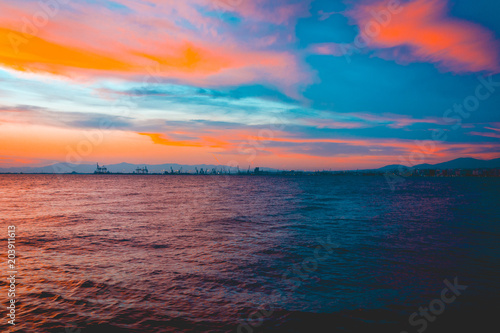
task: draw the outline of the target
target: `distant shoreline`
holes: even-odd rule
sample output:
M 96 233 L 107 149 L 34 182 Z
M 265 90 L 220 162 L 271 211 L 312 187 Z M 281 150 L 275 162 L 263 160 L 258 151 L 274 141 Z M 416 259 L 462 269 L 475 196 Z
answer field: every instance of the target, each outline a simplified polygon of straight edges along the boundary
M 395 172 L 379 172 L 351 171 L 330 171 L 310 172 L 306 171 L 290 172 L 278 172 L 242 173 L 199 174 L 193 173 L 146 173 L 142 174 L 134 173 L 106 173 L 102 174 L 98 173 L 37 173 L 9 172 L 11 173 L 0 172 L 0 175 L 56 175 L 58 176 L 77 175 L 111 176 L 195 176 L 238 176 L 245 177 L 266 176 L 270 176 L 274 177 L 279 176 L 284 176 L 293 177 L 300 176 L 329 177 L 348 176 L 365 177 L 369 176 L 386 177 L 395 176 L 409 178 L 407 177 L 416 178 L 500 178 L 500 169 L 488 169 L 481 173 L 474 174 L 472 169 L 470 173 L 464 174 L 458 174 L 453 173 L 447 174 L 441 174 L 437 173 L 429 174 L 407 174 Z

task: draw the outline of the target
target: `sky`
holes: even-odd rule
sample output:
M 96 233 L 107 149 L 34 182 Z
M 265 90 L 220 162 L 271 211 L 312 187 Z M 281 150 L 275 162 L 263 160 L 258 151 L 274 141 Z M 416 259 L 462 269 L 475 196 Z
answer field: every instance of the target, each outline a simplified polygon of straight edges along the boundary
M 460 157 L 487 159 L 500 157 L 500 2 L 488 0 L 235 0 L 86 0 L 0 0 L 0 167 L 49 165 L 56 162 L 113 164 L 122 162 L 152 164 L 172 163 L 237 165 L 243 168 L 261 166 L 283 169 L 336 170 L 376 168 L 389 164 L 437 163 Z

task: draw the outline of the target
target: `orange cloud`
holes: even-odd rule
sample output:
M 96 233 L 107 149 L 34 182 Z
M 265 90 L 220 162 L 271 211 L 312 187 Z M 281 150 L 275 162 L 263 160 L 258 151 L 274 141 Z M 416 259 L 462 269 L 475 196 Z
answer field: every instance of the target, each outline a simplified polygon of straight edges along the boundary
M 188 140 L 190 141 L 182 140 L 172 140 L 167 137 L 163 134 L 159 133 L 139 133 L 137 134 L 150 137 L 155 144 L 159 144 L 168 146 L 191 147 L 204 147 L 211 148 L 230 149 L 234 149 L 236 145 L 227 141 L 222 137 L 218 137 L 204 136 L 197 140 Z M 193 133 L 189 134 L 193 136 Z M 180 134 L 179 132 L 175 134 Z M 187 134 L 186 132 L 182 134 Z
M 138 133 L 138 134 L 150 137 L 155 144 L 170 146 L 194 147 L 200 147 L 204 146 L 201 143 L 193 141 L 177 141 L 171 140 L 165 137 L 165 135 L 157 133 Z
M 11 165 L 28 164 L 32 165 L 39 162 L 39 161 L 32 159 L 19 158 L 11 157 L 6 157 L 0 156 L 0 165 L 3 167 L 8 167 Z
M 308 74 L 301 70 L 298 58 L 287 52 L 262 49 L 226 36 L 220 38 L 214 29 L 221 23 L 213 18 L 204 16 L 191 5 L 172 1 L 151 6 L 131 1 L 121 1 L 135 10 L 133 17 L 121 12 L 95 6 L 72 3 L 60 7 L 58 13 L 49 19 L 45 25 L 33 26 L 33 13 L 41 12 L 36 2 L 23 6 L 15 4 L 5 6 L 0 13 L 0 66 L 26 71 L 56 74 L 72 78 L 101 77 L 105 76 L 133 79 L 144 76 L 154 76 L 158 81 L 162 80 L 207 86 L 236 85 L 263 81 L 277 86 L 290 95 L 294 93 L 292 86 L 309 82 Z M 189 18 L 198 30 L 188 29 L 177 23 L 180 18 Z M 26 19 L 32 25 L 22 25 L 22 19 Z
M 225 70 L 230 71 L 247 67 L 256 69 L 255 73 L 249 70 L 245 72 L 240 72 L 241 76 L 237 74 L 226 73 L 226 83 L 251 81 L 258 78 L 259 69 L 266 71 L 274 68 L 279 72 L 281 67 L 286 63 L 285 59 L 292 60 L 289 56 L 270 53 L 249 53 L 245 54 L 217 48 L 212 50 L 201 47 L 197 47 L 189 43 L 172 46 L 169 51 L 162 54 L 119 51 L 117 54 L 107 54 L 97 50 L 93 51 L 87 51 L 83 44 L 81 48 L 59 44 L 45 40 L 36 36 L 23 34 L 13 30 L 0 27 L 0 65 L 18 70 L 40 72 L 70 76 L 82 69 L 98 72 L 114 72 L 118 74 L 133 75 L 147 74 L 156 75 L 162 78 L 183 78 L 188 81 L 195 80 L 221 73 Z
M 130 65 L 103 55 L 96 54 L 85 50 L 68 47 L 47 41 L 32 35 L 22 35 L 15 31 L 4 28 L 0 28 L 0 47 L 2 50 L 0 53 L 0 63 L 4 66 L 23 71 L 37 71 L 46 72 L 54 74 L 60 74 L 68 70 L 68 68 L 81 68 L 97 70 L 118 71 L 127 71 L 131 69 Z M 20 46 L 24 46 L 22 52 L 18 51 Z
M 462 20 L 447 17 L 447 0 L 413 0 L 403 5 L 400 12 L 392 13 L 386 23 L 379 23 L 375 17 L 374 13 L 388 13 L 387 2 L 383 1 L 359 6 L 347 14 L 355 20 L 361 31 L 361 35 L 370 48 L 385 49 L 376 53 L 381 57 L 393 59 L 402 63 L 420 61 L 437 63 L 440 68 L 457 73 L 486 71 L 491 72 L 499 72 L 499 45 L 491 32 L 476 24 Z

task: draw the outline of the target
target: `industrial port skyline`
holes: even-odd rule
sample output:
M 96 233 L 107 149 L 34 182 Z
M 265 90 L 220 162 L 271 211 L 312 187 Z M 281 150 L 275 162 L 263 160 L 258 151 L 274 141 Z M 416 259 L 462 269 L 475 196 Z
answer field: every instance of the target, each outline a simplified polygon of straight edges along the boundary
M 42 167 L 31 167 L 0 169 L 1 174 L 14 174 L 18 173 L 29 174 L 109 174 L 118 175 L 122 174 L 131 175 L 348 175 L 352 174 L 371 175 L 389 175 L 387 174 L 411 176 L 500 176 L 500 159 L 482 160 L 471 158 L 459 158 L 438 164 L 421 164 L 412 166 L 396 165 L 388 165 L 380 168 L 372 169 L 340 170 L 331 169 L 313 170 L 276 169 L 259 166 L 250 166 L 243 168 L 236 166 L 202 164 L 198 165 L 164 164 L 155 165 L 147 164 L 136 164 L 122 163 L 109 165 L 93 164 L 80 164 L 58 163 Z

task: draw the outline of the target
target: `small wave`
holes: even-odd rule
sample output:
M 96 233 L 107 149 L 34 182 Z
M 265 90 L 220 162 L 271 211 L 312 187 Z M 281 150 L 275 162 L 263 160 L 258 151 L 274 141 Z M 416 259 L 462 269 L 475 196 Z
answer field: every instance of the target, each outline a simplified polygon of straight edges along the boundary
M 155 249 L 169 248 L 169 245 L 165 244 L 154 244 L 150 246 Z

